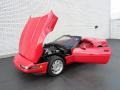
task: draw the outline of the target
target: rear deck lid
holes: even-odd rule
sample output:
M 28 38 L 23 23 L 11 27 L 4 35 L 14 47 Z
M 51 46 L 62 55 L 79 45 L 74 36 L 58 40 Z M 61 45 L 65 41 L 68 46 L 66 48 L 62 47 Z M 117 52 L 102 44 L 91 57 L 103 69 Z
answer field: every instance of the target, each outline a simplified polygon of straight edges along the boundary
M 58 18 L 57 17 L 52 11 L 51 12 L 41 17 L 35 17 L 31 18 L 31 16 L 25 26 L 20 39 L 19 48 L 19 53 L 29 60 L 33 62 L 34 63 L 36 63 L 39 59 L 41 56 L 43 52 L 43 43 L 45 38 L 49 32 L 53 31 L 54 28 Z

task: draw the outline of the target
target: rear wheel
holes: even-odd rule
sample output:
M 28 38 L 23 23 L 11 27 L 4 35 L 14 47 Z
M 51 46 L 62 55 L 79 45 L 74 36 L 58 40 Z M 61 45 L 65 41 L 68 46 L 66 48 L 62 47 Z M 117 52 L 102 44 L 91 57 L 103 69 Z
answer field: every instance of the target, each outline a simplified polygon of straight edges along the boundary
M 56 55 L 48 57 L 48 74 L 51 76 L 56 76 L 60 74 L 60 72 L 61 74 L 64 68 L 64 62 L 63 58 L 62 58 L 58 56 L 54 56 Z

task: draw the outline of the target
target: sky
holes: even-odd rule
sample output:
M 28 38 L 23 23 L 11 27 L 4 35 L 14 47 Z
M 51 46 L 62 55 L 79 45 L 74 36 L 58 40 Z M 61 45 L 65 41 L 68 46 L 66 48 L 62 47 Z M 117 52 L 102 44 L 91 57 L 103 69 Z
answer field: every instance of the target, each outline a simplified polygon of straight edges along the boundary
M 114 19 L 120 19 L 120 0 L 111 0 L 111 18 Z

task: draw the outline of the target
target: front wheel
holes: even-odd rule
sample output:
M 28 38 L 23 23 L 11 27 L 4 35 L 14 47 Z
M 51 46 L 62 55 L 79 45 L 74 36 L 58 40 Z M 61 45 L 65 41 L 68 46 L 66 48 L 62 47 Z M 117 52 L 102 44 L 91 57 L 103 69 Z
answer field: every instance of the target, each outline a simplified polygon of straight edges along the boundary
M 60 72 L 61 74 L 64 68 L 64 62 L 63 58 L 62 58 L 58 56 L 52 56 L 48 57 L 48 74 L 51 76 L 56 76 L 60 74 Z

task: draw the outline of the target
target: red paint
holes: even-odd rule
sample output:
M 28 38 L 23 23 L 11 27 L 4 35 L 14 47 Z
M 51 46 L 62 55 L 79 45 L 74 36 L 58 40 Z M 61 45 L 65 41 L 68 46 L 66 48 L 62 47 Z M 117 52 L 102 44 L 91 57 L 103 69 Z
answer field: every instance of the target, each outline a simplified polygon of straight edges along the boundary
M 42 69 L 38 69 L 30 70 L 32 69 L 26 70 L 20 67 L 20 65 L 30 66 L 32 65 L 34 66 L 37 62 L 41 56 L 43 52 L 43 42 L 47 34 L 53 30 L 58 18 L 54 15 L 52 11 L 51 12 L 44 16 L 40 17 L 31 18 L 31 16 L 25 26 L 21 36 L 19 47 L 19 54 L 17 54 L 14 60 L 14 62 L 17 68 L 23 71 L 23 72 L 30 73 L 43 71 L 40 73 L 46 73 L 47 63 L 41 63 Z
M 43 53 L 43 42 L 46 36 L 49 32 L 53 31 L 53 30 L 58 18 L 52 13 L 54 12 L 50 12 L 50 13 L 46 15 L 41 17 L 31 18 L 28 21 L 25 27 L 21 36 L 19 47 L 19 53 L 15 56 L 14 61 L 15 66 L 20 70 L 27 73 L 42 73 L 42 74 L 47 72 L 48 62 L 39 63 L 38 65 L 37 61 L 38 62 L 40 58 Z M 105 64 L 109 61 L 111 54 L 111 50 L 108 45 L 107 41 L 105 39 L 87 38 L 82 38 L 80 45 L 77 47 L 72 49 L 72 54 L 65 57 L 66 63 L 66 64 L 70 64 L 75 62 L 80 63 L 88 63 L 101 64 Z
M 14 63 L 16 67 L 16 68 L 26 73 L 38 73 L 38 72 L 43 74 L 47 72 L 47 68 L 48 62 L 40 63 L 39 66 L 41 66 L 35 69 L 30 69 L 33 67 L 39 64 L 35 64 L 24 57 L 19 54 L 17 54 L 14 59 Z M 30 68 L 27 70 L 22 67 L 23 66 Z M 21 65 L 22 65 L 22 66 L 21 67 Z
M 105 64 L 109 61 L 111 54 L 111 50 L 108 46 L 108 45 L 107 41 L 103 39 L 87 38 L 83 38 L 82 41 L 83 43 L 79 46 L 73 49 L 72 50 L 72 55 L 64 57 L 66 58 L 66 60 L 67 64 L 74 63 L 74 62 L 81 63 L 88 63 L 101 64 Z
M 54 15 L 52 11 L 50 13 L 44 16 L 40 17 L 30 18 L 27 23 L 25 27 L 21 36 L 19 48 L 19 53 L 22 55 L 26 58 L 35 63 L 36 63 L 42 54 L 43 52 L 43 42 L 47 34 L 53 30 L 58 18 Z

